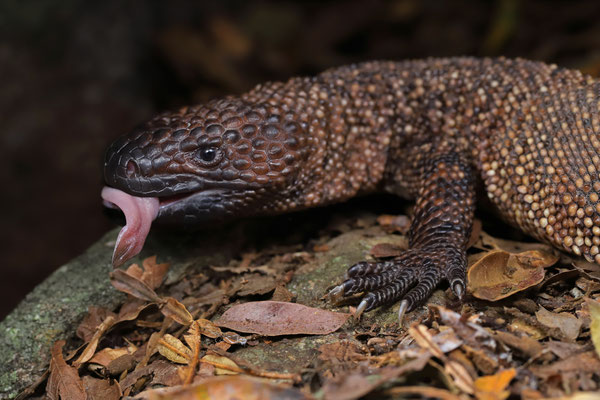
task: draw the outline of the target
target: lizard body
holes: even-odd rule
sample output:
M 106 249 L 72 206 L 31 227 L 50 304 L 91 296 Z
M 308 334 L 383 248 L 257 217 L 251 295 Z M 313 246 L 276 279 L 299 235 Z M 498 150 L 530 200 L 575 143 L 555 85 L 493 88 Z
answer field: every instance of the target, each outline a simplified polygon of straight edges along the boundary
M 106 152 L 104 201 L 118 205 L 129 219 L 117 242 L 113 263 L 120 264 L 140 251 L 153 219 L 158 223 L 177 225 L 208 225 L 243 216 L 281 213 L 343 201 L 360 194 L 383 190 L 417 200 L 409 234 L 409 250 L 394 260 L 382 262 L 361 262 L 349 268 L 347 280 L 332 291 L 336 297 L 365 292 L 358 312 L 401 299 L 400 315 L 426 300 L 441 280 L 448 280 L 454 293 L 461 298 L 465 291 L 466 248 L 475 211 L 476 181 L 482 181 L 485 193 L 506 219 L 534 237 L 600 264 L 600 180 L 596 168 L 600 166 L 600 82 L 575 70 L 519 59 L 446 58 L 396 62 L 369 62 L 332 69 L 314 77 L 264 84 L 238 97 L 230 97 L 160 115 L 114 142 Z

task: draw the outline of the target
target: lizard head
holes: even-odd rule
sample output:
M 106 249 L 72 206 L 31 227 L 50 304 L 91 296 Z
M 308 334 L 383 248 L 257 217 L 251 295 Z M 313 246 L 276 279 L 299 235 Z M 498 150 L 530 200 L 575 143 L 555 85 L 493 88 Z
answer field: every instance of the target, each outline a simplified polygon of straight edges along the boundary
M 161 114 L 113 142 L 105 153 L 104 176 L 108 186 L 103 189 L 102 195 L 105 206 L 121 208 L 128 222 L 119 235 L 113 257 L 113 264 L 118 265 L 140 252 L 152 222 L 181 227 L 206 226 L 234 218 L 284 210 L 298 180 L 298 172 L 305 161 L 310 147 L 306 129 L 289 110 L 265 104 L 254 104 L 230 98 L 211 102 L 202 106 L 184 108 L 176 112 Z

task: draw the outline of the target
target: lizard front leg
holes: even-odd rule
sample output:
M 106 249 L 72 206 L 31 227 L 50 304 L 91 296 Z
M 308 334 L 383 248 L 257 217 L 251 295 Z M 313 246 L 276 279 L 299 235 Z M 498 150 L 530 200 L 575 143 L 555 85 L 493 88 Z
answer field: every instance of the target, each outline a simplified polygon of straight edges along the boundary
M 393 260 L 380 262 L 360 262 L 350 267 L 347 273 L 348 279 L 330 292 L 333 298 L 345 297 L 360 292 L 364 292 L 364 296 L 357 309 L 357 315 L 383 305 L 401 300 L 399 315 L 401 321 L 405 312 L 410 311 L 428 299 L 440 282 L 444 279 L 448 281 L 455 295 L 462 300 L 466 287 L 466 250 L 473 222 L 475 196 L 473 171 L 470 165 L 459 152 L 450 151 L 428 157 L 418 169 L 417 177 L 418 181 L 416 206 L 409 233 L 409 249 Z

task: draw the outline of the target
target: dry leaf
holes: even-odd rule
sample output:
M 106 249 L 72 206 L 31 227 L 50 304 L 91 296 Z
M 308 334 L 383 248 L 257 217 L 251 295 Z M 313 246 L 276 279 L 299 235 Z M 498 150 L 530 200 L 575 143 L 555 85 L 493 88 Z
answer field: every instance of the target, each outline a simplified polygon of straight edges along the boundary
M 405 215 L 384 215 L 377 216 L 377 222 L 386 232 L 391 233 L 397 232 L 403 234 L 407 234 L 410 227 L 410 218 Z
M 469 289 L 475 297 L 485 300 L 494 301 L 504 298 L 535 285 L 543 280 L 545 273 L 545 268 L 554 264 L 559 259 L 555 255 L 537 250 L 526 251 L 518 254 L 512 254 L 502 250 L 487 253 L 468 268 L 468 281 Z
M 95 352 L 97 347 L 100 340 L 107 331 L 114 325 L 116 321 L 114 315 L 108 315 L 104 321 L 98 326 L 96 331 L 92 338 L 76 361 L 72 364 L 77 367 L 91 359 Z
M 420 371 L 427 365 L 431 358 L 431 353 L 424 351 L 417 358 L 407 362 L 399 367 L 386 367 L 376 370 L 372 370 L 367 373 L 359 371 L 350 371 L 340 376 L 325 381 L 322 389 L 325 399 L 350 400 L 361 398 L 385 383 L 411 372 Z
M 251 302 L 239 304 L 230 308 L 216 321 L 216 325 L 238 331 L 243 332 L 256 333 L 267 336 L 306 334 L 326 334 L 336 331 L 346 322 L 350 315 L 345 313 L 338 313 L 293 303 L 266 301 L 260 302 Z
M 286 288 L 280 284 L 279 283 L 276 287 L 274 292 L 270 300 L 273 301 L 287 302 L 291 302 L 295 297 L 295 295 Z
M 135 399 L 162 400 L 203 400 L 207 399 L 234 400 L 240 399 L 249 400 L 306 400 L 311 399 L 297 389 L 278 384 L 274 384 L 265 380 L 244 376 L 220 376 L 205 378 L 199 383 L 183 387 L 164 388 L 145 391 L 137 395 Z
M 191 325 L 189 331 L 184 335 L 184 339 L 188 345 L 191 350 L 192 355 L 189 361 L 187 369 L 184 373 L 183 380 L 184 384 L 190 384 L 195 374 L 201 345 L 200 341 L 201 339 L 201 335 L 198 323 L 194 321 Z
M 557 329 L 561 332 L 563 337 L 558 339 L 567 339 L 571 341 L 575 341 L 578 338 L 582 323 L 578 318 L 571 314 L 565 312 L 559 313 L 553 313 L 540 306 L 540 308 L 535 314 L 539 322 L 549 328 L 553 328 Z
M 201 358 L 201 362 L 210 364 L 215 366 L 215 373 L 218 375 L 235 375 L 243 372 L 241 368 L 234 362 L 228 358 L 221 356 L 209 354 Z
M 112 312 L 102 307 L 90 306 L 87 314 L 83 320 L 79 325 L 76 332 L 77 336 L 85 342 L 89 342 L 96 332 L 99 325 L 109 316 L 116 317 L 115 313 Z
M 374 246 L 370 249 L 370 255 L 376 258 L 386 258 L 397 257 L 401 255 L 406 249 L 396 245 L 388 243 L 381 243 Z
M 65 361 L 62 353 L 62 349 L 65 344 L 64 340 L 54 342 L 51 353 L 50 368 L 50 374 L 46 388 L 48 397 L 52 400 L 58 400 L 59 398 L 63 400 L 86 400 L 87 396 L 83 382 L 79 376 L 76 368 L 69 366 Z
M 139 299 L 149 302 L 161 303 L 161 298 L 149 286 L 138 278 L 129 274 L 122 270 L 113 270 L 109 275 L 111 284 L 118 290 L 131 295 Z
M 475 397 L 479 400 L 504 400 L 510 395 L 510 391 L 506 390 L 507 387 L 511 381 L 516 375 L 516 370 L 512 368 L 510 369 L 502 370 L 493 375 L 480 377 L 474 382 L 475 390 Z
M 529 251 L 540 251 L 544 253 L 553 253 L 554 251 L 553 247 L 547 244 L 532 242 L 533 243 L 508 240 L 492 237 L 484 231 L 481 231 L 480 235 L 481 241 L 474 246 L 483 250 L 493 249 L 494 250 L 503 250 L 512 254 Z
M 432 387 L 418 386 L 401 386 L 391 388 L 385 391 L 385 393 L 392 396 L 403 395 L 411 395 L 409 394 L 419 395 L 423 398 L 428 398 L 444 400 L 463 400 L 464 398 L 460 396 L 454 394 L 446 390 L 441 389 Z
M 199 319 L 195 321 L 198 327 L 200 333 L 208 337 L 213 339 L 221 337 L 222 335 L 221 329 L 217 326 L 211 321 L 206 319 Z
M 444 361 L 444 371 L 452 377 L 456 386 L 465 393 L 472 394 L 474 390 L 472 378 L 463 365 L 455 361 L 449 359 L 435 342 L 432 336 L 424 325 L 415 326 L 411 326 L 408 331 L 410 335 L 420 347 L 430 352 L 434 356 Z
M 87 400 L 116 400 L 120 399 L 122 394 L 118 384 L 111 384 L 111 381 L 107 379 L 96 379 L 90 376 L 84 376 L 83 379 L 85 390 L 87 394 Z
M 151 377 L 150 384 L 158 384 L 172 386 L 182 384 L 177 372 L 178 367 L 174 364 L 163 360 L 157 360 L 130 373 L 120 382 L 121 389 L 124 391 L 135 385 L 137 381 L 144 377 Z
M 591 319 L 590 328 L 591 334 L 591 338 L 595 348 L 597 354 L 600 358 L 600 302 L 591 299 L 587 299 L 587 303 L 589 310 Z
M 600 282 L 600 265 L 596 264 L 597 263 L 590 262 L 584 259 L 574 259 L 571 264 L 580 272 L 585 276 L 597 282 Z
M 115 360 L 124 355 L 130 354 L 129 353 L 128 349 L 124 347 L 119 348 L 105 348 L 97 352 L 89 361 L 89 363 L 97 364 L 107 368 L 110 363 Z
M 165 334 L 158 342 L 157 347 L 158 350 L 161 355 L 173 362 L 181 364 L 188 364 L 192 356 L 192 351 L 180 341 L 180 340 L 169 334 Z
M 185 326 L 189 326 L 193 321 L 193 317 L 182 303 L 171 297 L 166 297 L 161 307 L 161 313 L 165 316 L 172 319 L 180 324 Z
M 546 379 L 553 376 L 567 376 L 571 373 L 598 373 L 600 370 L 600 360 L 594 351 L 589 351 L 574 355 L 564 360 L 557 361 L 551 364 L 538 366 L 532 366 L 530 369 L 533 373 L 539 377 Z
M 158 256 L 154 255 L 143 260 L 142 264 L 144 268 L 144 271 L 140 279 L 153 289 L 158 288 L 161 284 L 164 278 L 170 267 L 170 263 L 166 263 L 158 264 L 156 261 L 157 257 Z

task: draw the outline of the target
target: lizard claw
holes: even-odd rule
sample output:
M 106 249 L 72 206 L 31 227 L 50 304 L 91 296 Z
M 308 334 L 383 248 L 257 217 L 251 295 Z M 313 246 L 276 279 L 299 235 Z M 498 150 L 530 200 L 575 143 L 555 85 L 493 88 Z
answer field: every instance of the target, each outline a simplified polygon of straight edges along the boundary
M 403 319 L 406 312 L 408 308 L 409 304 L 410 303 L 406 300 L 402 300 L 398 311 L 398 318 L 400 326 L 402 326 Z
M 341 299 L 344 295 L 344 285 L 342 284 L 335 287 L 330 291 L 328 295 L 331 301 L 336 302 Z
M 359 262 L 348 269 L 348 279 L 330 291 L 330 298 L 338 300 L 356 293 L 364 292 L 363 298 L 356 309 L 355 318 L 359 319 L 363 312 L 371 310 L 379 306 L 401 300 L 398 316 L 401 324 L 405 314 L 428 299 L 441 281 L 445 279 L 451 282 L 452 290 L 461 300 L 465 292 L 465 284 L 459 272 L 464 271 L 466 263 L 466 258 L 457 253 L 456 249 L 440 248 L 414 248 L 408 250 L 395 259 L 381 262 Z
M 354 318 L 357 320 L 359 320 L 362 314 L 368 306 L 368 302 L 367 299 L 363 299 L 359 304 L 354 314 Z
M 456 281 L 452 283 L 452 289 L 457 298 L 462 301 L 464 296 L 465 291 L 464 284 L 462 281 Z

